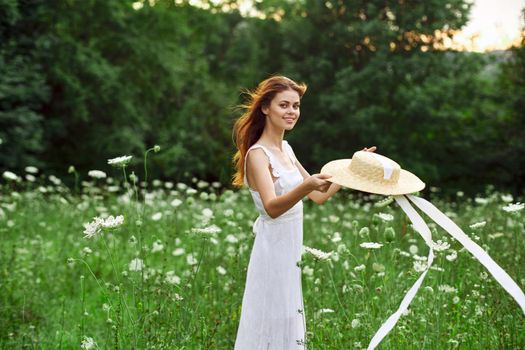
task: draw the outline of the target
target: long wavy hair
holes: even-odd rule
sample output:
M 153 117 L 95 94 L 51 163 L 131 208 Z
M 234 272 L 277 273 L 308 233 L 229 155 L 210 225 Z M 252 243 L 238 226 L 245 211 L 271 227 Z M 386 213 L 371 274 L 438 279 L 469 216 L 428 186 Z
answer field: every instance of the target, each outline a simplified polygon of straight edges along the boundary
M 308 87 L 302 83 L 297 83 L 287 77 L 281 76 L 272 76 L 259 83 L 256 89 L 252 91 L 246 90 L 245 92 L 249 97 L 246 103 L 239 105 L 246 111 L 234 122 L 232 136 L 237 149 L 233 159 L 236 171 L 232 179 L 232 184 L 238 188 L 242 187 L 244 183 L 244 164 L 247 151 L 260 137 L 265 126 L 266 119 L 261 108 L 268 106 L 277 93 L 287 90 L 295 90 L 301 98 Z

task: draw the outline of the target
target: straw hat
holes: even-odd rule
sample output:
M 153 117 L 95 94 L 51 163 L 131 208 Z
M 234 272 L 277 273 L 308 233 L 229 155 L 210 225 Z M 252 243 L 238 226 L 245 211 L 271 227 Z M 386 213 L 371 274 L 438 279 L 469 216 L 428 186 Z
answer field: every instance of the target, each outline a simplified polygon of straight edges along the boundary
M 394 161 L 384 156 L 372 152 L 362 151 L 354 152 L 352 159 L 341 159 L 332 161 L 324 165 L 321 170 L 321 174 L 327 174 L 333 176 L 327 180 L 345 187 L 371 193 L 387 195 L 396 195 L 407 194 L 419 191 L 423 189 L 425 185 L 417 176 L 403 169 Z

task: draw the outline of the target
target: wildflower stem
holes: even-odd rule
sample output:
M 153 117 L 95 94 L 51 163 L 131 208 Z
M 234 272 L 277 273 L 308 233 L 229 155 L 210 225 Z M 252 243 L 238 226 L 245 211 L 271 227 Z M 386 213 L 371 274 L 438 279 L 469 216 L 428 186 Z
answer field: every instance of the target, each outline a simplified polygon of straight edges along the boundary
M 326 269 L 328 270 L 332 286 L 334 290 L 334 293 L 346 319 L 347 319 L 347 322 L 351 323 L 351 321 L 347 313 L 345 308 L 342 303 L 340 299 L 338 291 L 335 284 L 332 272 L 330 266 Z
M 121 282 L 118 279 L 118 274 L 115 266 L 113 260 L 112 255 L 110 251 L 105 238 L 104 235 L 102 235 L 103 241 L 109 256 L 112 267 L 115 275 L 118 282 Z
M 129 183 L 128 182 L 125 168 L 127 167 L 123 166 L 122 168 L 124 177 L 124 186 L 126 190 L 126 193 L 128 188 L 129 187 Z
M 144 155 L 144 173 L 145 175 L 144 180 L 147 185 L 147 179 L 148 175 L 147 168 L 147 159 L 148 153 L 154 150 L 154 148 L 147 149 Z
M 81 336 L 84 335 L 84 322 L 85 314 L 84 316 L 85 310 L 85 292 L 84 279 L 84 275 L 80 276 L 81 298 L 81 325 L 80 334 Z

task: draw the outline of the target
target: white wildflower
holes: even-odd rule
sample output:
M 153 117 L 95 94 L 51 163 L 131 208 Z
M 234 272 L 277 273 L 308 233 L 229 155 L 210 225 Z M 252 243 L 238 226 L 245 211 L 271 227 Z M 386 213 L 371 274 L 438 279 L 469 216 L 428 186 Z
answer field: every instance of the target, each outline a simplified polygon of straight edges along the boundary
M 217 266 L 217 268 L 216 269 L 219 274 L 224 275 L 226 274 L 226 270 L 225 268 L 221 266 Z
M 190 187 L 186 190 L 186 194 L 189 196 L 190 196 L 197 193 L 199 192 L 197 190 Z
M 205 188 L 209 186 L 209 183 L 205 181 L 201 180 L 199 180 L 196 185 L 199 189 Z
M 158 213 L 154 213 L 151 217 L 152 220 L 155 221 L 159 221 L 162 217 L 162 213 L 160 212 L 156 212 Z
M 209 235 L 219 233 L 223 230 L 222 229 L 215 225 L 211 225 L 211 226 L 203 228 L 192 228 L 191 231 L 192 233 L 207 234 Z
M 324 309 L 320 309 L 318 312 L 319 314 L 328 313 L 334 313 L 334 310 L 332 309 L 326 308 L 322 308 Z
M 107 176 L 105 172 L 98 170 L 91 170 L 88 172 L 88 176 L 98 179 L 106 178 Z
M 33 174 L 37 174 L 38 172 L 38 168 L 37 168 L 33 166 L 28 166 L 24 168 L 27 173 Z
M 417 254 L 418 250 L 418 247 L 415 245 L 411 245 L 409 248 L 409 250 L 410 254 L 415 255 L 413 254 Z
M 488 238 L 492 240 L 498 238 L 505 236 L 503 235 L 505 234 L 501 232 L 497 232 L 493 234 L 489 234 L 488 237 Z
M 179 256 L 184 254 L 185 252 L 186 251 L 182 248 L 176 248 L 172 253 L 173 256 Z
M 62 182 L 59 178 L 53 175 L 49 175 L 48 178 L 55 186 L 59 186 Z
M 454 261 L 457 257 L 457 252 L 456 250 L 452 250 L 450 254 L 445 256 L 448 261 Z
M 520 211 L 525 208 L 525 204 L 518 202 L 516 203 L 512 203 L 508 205 L 503 207 L 502 209 L 507 212 L 515 212 Z
M 426 270 L 428 265 L 427 264 L 427 263 L 422 261 L 416 260 L 413 263 L 413 267 L 416 272 L 422 272 Z
M 393 221 L 394 219 L 393 215 L 386 213 L 378 213 L 377 216 L 384 221 L 390 222 L 388 221 Z
M 157 241 L 153 242 L 151 253 L 159 252 L 163 250 L 164 248 L 164 246 L 160 240 L 155 240 Z
M 351 322 L 351 326 L 352 328 L 356 328 L 360 326 L 360 320 L 358 319 L 353 319 Z
M 206 218 L 210 218 L 213 217 L 213 212 L 212 210 L 208 208 L 204 208 L 202 211 L 202 215 Z
M 130 162 L 132 158 L 132 156 L 120 156 L 122 157 L 118 157 L 111 159 L 109 159 L 107 163 L 110 165 L 121 168 L 126 167 Z
M 92 253 L 92 250 L 88 247 L 84 247 L 82 251 L 82 252 L 84 255 L 88 255 Z
M 102 227 L 108 229 L 112 229 L 122 225 L 124 221 L 124 217 L 125 216 L 121 215 L 115 217 L 111 215 L 105 219 L 102 223 Z
M 486 225 L 486 221 L 480 221 L 482 222 L 477 222 L 473 224 L 472 224 L 468 226 L 472 229 L 475 229 L 483 227 Z
M 238 243 L 239 240 L 234 235 L 230 234 L 228 234 L 225 239 L 228 242 L 233 244 Z
M 333 252 L 332 251 L 327 253 L 315 248 L 308 247 L 303 245 L 304 251 L 309 253 L 315 257 L 316 259 L 323 260 L 329 259 Z
M 199 262 L 197 260 L 193 255 L 193 253 L 192 255 L 191 253 L 186 256 L 187 264 L 190 265 L 195 265 Z
M 341 241 L 341 236 L 339 232 L 335 232 L 333 235 L 333 236 L 331 240 L 332 242 L 336 243 L 340 241 Z
M 85 229 L 83 232 L 85 234 L 84 238 L 92 238 L 101 233 L 101 229 L 103 222 L 104 224 L 104 219 L 99 217 L 95 217 L 93 221 L 89 223 L 86 223 L 83 225 Z
M 170 205 L 176 208 L 177 207 L 181 205 L 183 203 L 181 199 L 176 198 L 172 201 L 171 201 Z
M 354 271 L 359 272 L 357 271 L 362 271 L 367 267 L 363 264 L 359 265 L 355 267 L 354 266 Z
M 453 304 L 457 304 L 460 300 L 461 299 L 457 296 L 454 296 L 452 300 Z
M 438 286 L 438 290 L 445 293 L 456 293 L 457 291 L 457 289 L 456 288 L 446 284 L 442 285 L 440 285 Z
M 175 272 L 173 271 L 168 271 L 167 270 L 165 279 L 166 283 L 173 285 L 179 285 L 181 280 L 179 276 L 175 275 Z
M 309 267 L 310 266 L 305 265 L 302 270 L 305 275 L 308 276 L 313 276 L 314 272 L 313 268 Z
M 383 245 L 384 244 L 373 242 L 364 242 L 360 244 L 360 247 L 367 249 L 377 249 L 382 247 Z
M 144 267 L 145 266 L 143 260 L 138 258 L 134 258 L 129 264 L 128 269 L 131 271 L 141 271 Z
M 513 201 L 514 199 L 512 195 L 510 194 L 504 194 L 506 195 L 501 195 L 502 202 L 503 201 L 507 203 L 509 203 Z
M 81 348 L 85 350 L 95 349 L 96 344 L 93 338 L 85 336 L 81 343 Z
M 10 171 L 4 171 L 3 174 L 3 178 L 7 180 L 13 181 L 17 181 L 18 180 L 18 176 L 14 173 Z
M 488 203 L 488 199 L 479 197 L 476 197 L 475 200 L 476 203 L 479 204 L 486 204 Z
M 392 196 L 388 196 L 388 197 L 375 203 L 374 206 L 378 208 L 384 207 L 389 205 L 390 204 L 394 201 L 394 198 Z
M 448 242 L 444 242 L 441 240 L 439 240 L 435 242 L 431 242 L 433 243 L 433 249 L 438 252 L 446 250 L 449 248 L 450 248 L 450 244 Z
M 25 176 L 26 180 L 30 182 L 34 182 L 36 181 L 36 177 L 30 174 L 26 174 Z

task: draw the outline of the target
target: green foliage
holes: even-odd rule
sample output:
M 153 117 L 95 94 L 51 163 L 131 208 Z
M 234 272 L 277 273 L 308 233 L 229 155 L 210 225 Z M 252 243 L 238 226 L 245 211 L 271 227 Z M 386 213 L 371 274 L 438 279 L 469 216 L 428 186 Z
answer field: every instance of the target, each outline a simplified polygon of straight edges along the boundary
M 111 183 L 83 183 L 81 196 L 73 195 L 65 186 L 41 182 L 48 190 L 43 194 L 40 184 L 18 184 L 0 185 L 0 321 L 0 349 L 78 349 L 84 336 L 93 338 L 100 349 L 232 349 L 238 326 L 249 258 L 254 242 L 251 223 L 257 215 L 248 189 L 233 192 L 201 182 L 193 192 L 183 184 L 173 184 L 173 191 L 160 180 L 151 191 L 139 186 L 130 192 L 118 178 Z M 413 265 L 428 255 L 428 248 L 397 205 L 377 195 L 360 195 L 356 192 L 343 190 L 321 207 L 308 200 L 304 202 L 304 245 L 332 253 L 329 260 L 317 260 L 307 252 L 300 259 L 306 323 L 311 348 L 333 350 L 365 348 L 378 328 L 398 306 L 406 292 L 419 277 Z M 410 307 L 378 348 L 396 349 L 450 349 L 477 349 L 524 348 L 523 313 L 516 302 L 472 255 L 440 228 L 432 227 L 432 239 L 450 244 L 445 251 L 434 250 L 435 259 Z M 449 202 L 432 198 L 432 203 L 452 218 L 474 240 L 523 288 L 525 280 L 524 208 L 509 212 L 502 210 L 512 202 L 524 200 L 489 190 L 481 199 L 455 197 Z M 124 217 L 122 224 L 112 229 L 103 229 L 87 239 L 84 224 L 104 214 Z M 359 246 L 366 242 L 381 243 L 382 248 L 370 250 Z
M 191 6 L 188 1 L 146 1 L 137 11 L 129 1 L 108 0 L 44 2 L 40 1 L 0 0 L 0 137 L 3 141 L 0 168 L 17 171 L 30 164 L 63 174 L 71 163 L 83 174 L 89 169 L 106 167 L 106 159 L 130 153 L 140 158 L 141 150 L 158 143 L 164 150 L 155 160 L 155 176 L 179 181 L 195 176 L 228 183 L 232 173 L 231 160 L 234 151 L 231 132 L 241 89 L 252 88 L 268 75 L 279 73 L 309 84 L 302 103 L 302 119 L 288 137 L 304 166 L 313 174 L 330 160 L 351 157 L 354 151 L 375 144 L 378 152 L 397 160 L 403 167 L 416 173 L 429 185 L 475 193 L 490 183 L 519 193 L 523 188 L 524 115 L 523 96 L 523 45 L 512 50 L 510 61 L 503 55 L 478 54 L 443 50 L 443 42 L 466 23 L 471 5 L 464 0 L 423 2 L 419 1 L 362 1 L 278 0 L 254 2 L 262 18 L 241 17 L 235 1 L 203 1 L 207 9 Z

